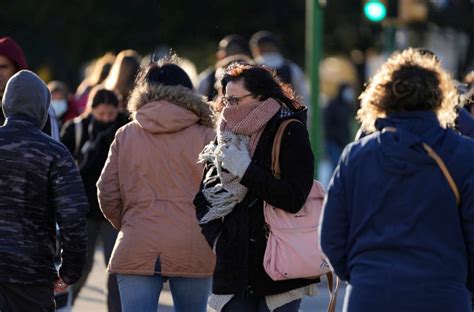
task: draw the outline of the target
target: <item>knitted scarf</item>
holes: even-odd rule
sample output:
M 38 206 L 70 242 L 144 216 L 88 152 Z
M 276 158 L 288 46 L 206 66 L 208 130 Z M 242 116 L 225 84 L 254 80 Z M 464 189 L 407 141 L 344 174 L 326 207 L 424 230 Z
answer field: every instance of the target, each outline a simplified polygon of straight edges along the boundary
M 251 158 L 254 155 L 258 142 L 267 122 L 280 110 L 281 106 L 276 100 L 270 98 L 262 102 L 258 102 L 244 106 L 240 105 L 224 108 L 218 122 L 217 139 L 217 144 L 213 142 L 206 146 L 199 156 L 199 161 L 212 163 L 213 165 L 204 179 L 202 191 L 210 206 L 208 212 L 200 221 L 201 224 L 217 219 L 221 218 L 231 213 L 234 207 L 243 200 L 247 193 L 247 188 L 240 183 L 240 177 L 234 175 L 226 171 L 222 170 L 222 148 L 232 144 L 238 147 L 242 141 L 248 146 Z

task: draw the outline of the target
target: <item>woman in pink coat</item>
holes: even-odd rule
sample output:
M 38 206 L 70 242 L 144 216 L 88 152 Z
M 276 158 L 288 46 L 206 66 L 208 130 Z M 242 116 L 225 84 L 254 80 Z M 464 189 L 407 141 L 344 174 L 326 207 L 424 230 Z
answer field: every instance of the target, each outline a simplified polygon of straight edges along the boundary
M 179 66 L 166 60 L 161 60 L 158 64 L 154 63 L 141 71 L 127 107 L 135 120 L 119 130 L 109 152 L 109 157 L 98 183 L 100 207 L 107 219 L 120 231 L 114 249 L 109 265 L 109 272 L 117 274 L 123 311 L 156 311 L 161 290 L 165 281 L 169 281 L 176 311 L 206 311 L 207 299 L 210 292 L 211 278 L 215 261 L 213 253 L 200 232 L 192 201 L 199 187 L 203 166 L 197 163 L 199 152 L 215 137 L 210 107 L 193 89 L 190 79 Z

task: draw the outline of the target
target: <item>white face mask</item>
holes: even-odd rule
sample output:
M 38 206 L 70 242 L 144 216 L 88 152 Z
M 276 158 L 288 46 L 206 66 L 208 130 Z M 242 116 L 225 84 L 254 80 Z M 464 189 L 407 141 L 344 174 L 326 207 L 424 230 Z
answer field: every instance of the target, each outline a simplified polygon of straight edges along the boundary
M 66 100 L 64 99 L 62 100 L 51 100 L 51 105 L 55 113 L 57 118 L 60 118 L 65 114 L 68 109 L 68 104 Z

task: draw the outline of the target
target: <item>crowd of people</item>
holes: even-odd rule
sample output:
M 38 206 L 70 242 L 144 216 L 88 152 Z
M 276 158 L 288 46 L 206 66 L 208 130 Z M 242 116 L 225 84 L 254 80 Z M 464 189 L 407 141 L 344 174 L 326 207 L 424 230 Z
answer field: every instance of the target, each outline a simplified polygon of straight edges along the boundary
M 142 58 L 135 50 L 125 50 L 115 55 L 108 53 L 96 60 L 74 93 L 61 81 L 44 82 L 29 69 L 23 50 L 11 37 L 0 38 L 0 93 L 4 118 L 0 131 L 0 276 L 0 311 L 55 311 L 54 295 L 70 291 L 75 303 L 93 267 L 95 248 L 100 240 L 108 269 L 106 293 L 108 311 L 156 311 L 163 284 L 169 283 L 175 311 L 206 311 L 207 307 L 226 312 L 260 311 L 297 312 L 304 296 L 316 296 L 319 279 L 311 276 L 273 280 L 264 264 L 269 228 L 263 209 L 267 204 L 297 218 L 312 189 L 315 163 L 309 137 L 311 107 L 308 84 L 300 67 L 283 56 L 282 43 L 276 34 L 260 30 L 248 40 L 239 35 L 228 35 L 219 42 L 215 65 L 200 73 L 195 84 L 178 57 L 172 53 L 160 58 Z M 474 284 L 474 141 L 473 97 L 474 73 L 467 75 L 465 91 L 450 77 L 435 54 L 427 50 L 410 48 L 393 54 L 366 86 L 357 111 L 354 87 L 343 83 L 323 111 L 327 155 L 335 169 L 324 201 L 319 235 L 321 243 L 307 248 L 321 248 L 338 278 L 348 283 L 344 311 L 473 311 Z M 354 141 L 350 123 L 356 110 L 361 127 Z M 278 175 L 274 171 L 275 145 L 279 148 Z M 280 142 L 275 141 L 284 123 Z

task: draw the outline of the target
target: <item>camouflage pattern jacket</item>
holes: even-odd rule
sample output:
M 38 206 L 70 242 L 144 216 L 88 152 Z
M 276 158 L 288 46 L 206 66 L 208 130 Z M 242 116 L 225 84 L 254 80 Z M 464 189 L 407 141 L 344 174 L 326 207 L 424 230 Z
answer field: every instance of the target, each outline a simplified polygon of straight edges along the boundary
M 0 283 L 49 284 L 59 276 L 53 261 L 55 250 L 55 222 L 59 225 L 61 233 L 62 263 L 58 273 L 66 283 L 73 284 L 80 278 L 85 260 L 87 237 L 85 217 L 88 211 L 88 203 L 78 170 L 72 157 L 66 147 L 45 134 L 35 125 L 34 120 L 22 115 L 10 117 L 5 126 L 0 128 Z

